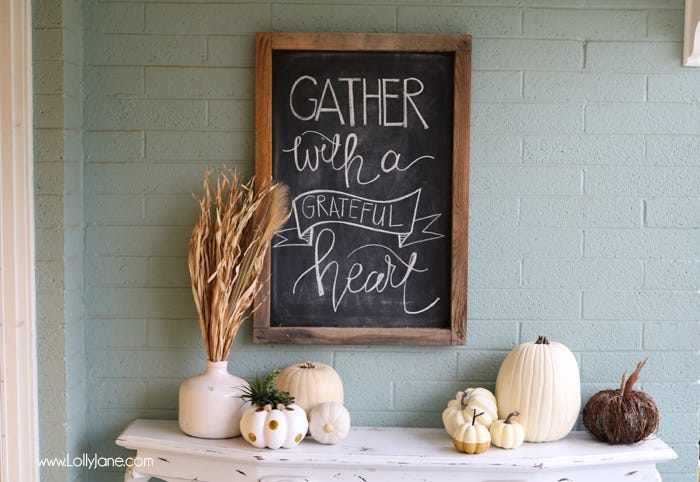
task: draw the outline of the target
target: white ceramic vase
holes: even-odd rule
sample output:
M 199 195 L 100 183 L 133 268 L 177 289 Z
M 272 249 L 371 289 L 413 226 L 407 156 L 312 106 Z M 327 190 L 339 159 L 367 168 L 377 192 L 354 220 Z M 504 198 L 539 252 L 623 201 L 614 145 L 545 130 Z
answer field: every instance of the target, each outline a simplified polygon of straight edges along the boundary
M 239 397 L 243 394 L 242 389 L 248 385 L 246 381 L 227 372 L 228 361 L 212 362 L 207 360 L 205 373 L 187 379 L 180 385 L 179 394 L 179 412 L 178 419 L 180 429 L 185 433 L 195 437 L 216 439 L 234 437 L 240 435 L 240 422 L 243 412 L 250 406 Z

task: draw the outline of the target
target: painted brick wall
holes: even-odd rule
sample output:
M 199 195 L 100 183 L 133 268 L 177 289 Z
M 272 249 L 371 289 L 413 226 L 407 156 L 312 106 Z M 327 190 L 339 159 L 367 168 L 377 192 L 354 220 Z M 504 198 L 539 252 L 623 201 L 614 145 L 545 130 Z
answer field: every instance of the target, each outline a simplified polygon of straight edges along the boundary
M 36 0 L 32 2 L 33 18 L 34 125 L 36 234 L 36 258 L 39 389 L 39 414 L 41 427 L 40 456 L 46 458 L 64 457 L 66 453 L 79 454 L 85 449 L 86 375 L 83 306 L 83 273 L 84 245 L 82 115 L 82 42 L 83 32 L 81 4 L 79 0 Z M 41 469 L 41 479 L 48 482 L 85 480 L 85 475 L 79 468 Z
M 84 0 L 84 57 L 83 112 L 85 259 L 85 343 L 88 369 L 86 405 L 88 445 L 102 455 L 121 453 L 112 444 L 116 435 L 134 417 L 176 418 L 178 386 L 182 379 L 200 372 L 205 359 L 189 290 L 185 256 L 196 207 L 190 193 L 199 190 L 203 169 L 227 160 L 247 174 L 253 174 L 254 31 L 263 30 L 471 33 L 474 37 L 469 281 L 469 343 L 463 348 L 340 347 L 260 346 L 251 343 L 250 326 L 240 334 L 230 359 L 230 371 L 245 377 L 309 358 L 334 365 L 345 381 L 348 405 L 355 424 L 439 426 L 441 408 L 457 389 L 477 385 L 493 386 L 499 364 L 511 348 L 544 332 L 570 346 L 580 362 L 584 400 L 596 391 L 619 383 L 619 375 L 647 355 L 651 357 L 640 386 L 654 396 L 662 411 L 661 435 L 681 456 L 661 467 L 667 481 L 694 481 L 697 461 L 700 277 L 700 69 L 681 68 L 682 0 L 500 1 L 403 0 L 344 2 L 202 2 L 195 0 L 157 2 Z M 89 481 L 121 480 L 119 474 L 91 471 Z M 37 164 L 38 172 L 50 172 L 50 165 Z

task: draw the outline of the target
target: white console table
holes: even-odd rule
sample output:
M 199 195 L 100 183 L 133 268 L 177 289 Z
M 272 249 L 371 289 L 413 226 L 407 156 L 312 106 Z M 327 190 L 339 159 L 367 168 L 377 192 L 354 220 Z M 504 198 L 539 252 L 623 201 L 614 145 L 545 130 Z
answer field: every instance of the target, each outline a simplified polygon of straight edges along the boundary
M 348 437 L 337 445 L 320 445 L 308 437 L 294 449 L 257 449 L 240 438 L 211 440 L 189 437 L 181 432 L 176 421 L 137 420 L 129 425 L 115 442 L 119 445 L 137 451 L 134 465 L 128 469 L 125 478 L 126 482 L 145 481 L 154 476 L 170 482 L 404 482 L 436 482 L 465 480 L 487 482 L 521 482 L 528 481 L 571 482 L 656 481 L 660 480 L 655 464 L 676 458 L 676 453 L 658 438 L 628 446 L 612 446 L 593 440 L 585 432 L 573 432 L 562 441 L 525 445 L 515 450 L 505 450 L 493 447 L 481 455 L 468 455 L 456 452 L 446 431 L 438 429 L 354 427 Z

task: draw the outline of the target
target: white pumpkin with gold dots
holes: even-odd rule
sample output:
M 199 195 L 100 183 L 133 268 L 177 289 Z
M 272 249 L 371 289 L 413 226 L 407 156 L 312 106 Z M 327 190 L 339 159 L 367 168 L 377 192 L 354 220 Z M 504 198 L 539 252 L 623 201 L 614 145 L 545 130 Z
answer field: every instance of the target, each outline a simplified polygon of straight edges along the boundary
M 275 369 L 263 379 L 256 378 L 244 392 L 242 398 L 251 402 L 252 407 L 244 412 L 240 422 L 241 434 L 246 441 L 259 448 L 267 447 L 271 449 L 284 448 L 293 448 L 303 440 L 308 430 L 308 422 L 306 413 L 303 408 L 294 403 L 290 395 L 275 388 L 274 383 L 279 371 Z
M 307 433 L 308 425 L 305 411 L 294 403 L 287 406 L 280 404 L 274 409 L 268 404 L 261 408 L 257 407 L 248 409 L 242 416 L 240 428 L 242 436 L 250 443 L 259 448 L 267 447 L 271 449 L 284 448 L 293 448 L 301 442 Z

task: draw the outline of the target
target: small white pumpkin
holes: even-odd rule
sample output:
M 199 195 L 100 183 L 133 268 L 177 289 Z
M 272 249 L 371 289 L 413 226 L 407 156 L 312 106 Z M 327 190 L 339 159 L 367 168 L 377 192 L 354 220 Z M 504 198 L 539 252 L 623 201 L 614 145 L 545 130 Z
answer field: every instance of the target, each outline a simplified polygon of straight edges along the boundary
M 246 441 L 259 448 L 267 447 L 271 449 L 284 448 L 293 448 L 303 440 L 308 430 L 308 421 L 305 411 L 295 403 L 285 406 L 280 403 L 274 409 L 268 404 L 261 408 L 256 406 L 245 411 L 241 419 L 240 425 L 241 433 Z
M 479 424 L 476 419 L 484 413 L 476 414 L 476 410 L 474 410 L 471 423 L 466 423 L 459 426 L 452 437 L 454 448 L 460 452 L 468 454 L 479 454 L 484 452 L 490 447 L 491 441 L 491 436 L 489 430 L 486 426 Z
M 502 363 L 497 376 L 496 387 L 496 397 L 498 401 L 498 411 L 502 419 L 515 410 L 520 412 L 519 419 L 525 430 L 525 442 L 546 442 L 561 439 L 571 431 L 577 419 L 581 405 L 579 369 L 575 356 L 564 344 L 551 342 L 544 336 L 540 336 L 536 342 L 523 343 L 511 351 Z
M 519 423 L 513 420 L 513 417 L 518 417 L 519 413 L 516 411 L 511 413 L 503 420 L 498 420 L 493 423 L 490 428 L 491 441 L 493 445 L 505 449 L 514 449 L 519 447 L 523 444 L 525 435 L 523 426 Z
M 447 407 L 442 414 L 442 421 L 449 435 L 452 436 L 458 426 L 471 422 L 475 409 L 483 413 L 480 423 L 488 428 L 497 418 L 497 402 L 495 396 L 486 388 L 478 387 L 480 388 L 468 388 L 463 391 L 457 392 L 454 399 L 449 401 Z
M 295 399 L 295 403 L 303 408 L 309 414 L 314 407 L 321 402 L 334 401 L 343 404 L 344 400 L 344 391 L 342 381 L 338 373 L 330 366 L 322 363 L 306 361 L 308 362 L 294 364 L 287 367 L 280 372 L 276 382 L 276 387 L 280 390 L 288 393 Z
M 323 402 L 315 406 L 309 416 L 309 430 L 314 440 L 322 444 L 336 444 L 348 435 L 350 428 L 350 415 L 347 409 L 341 404 L 337 402 Z

